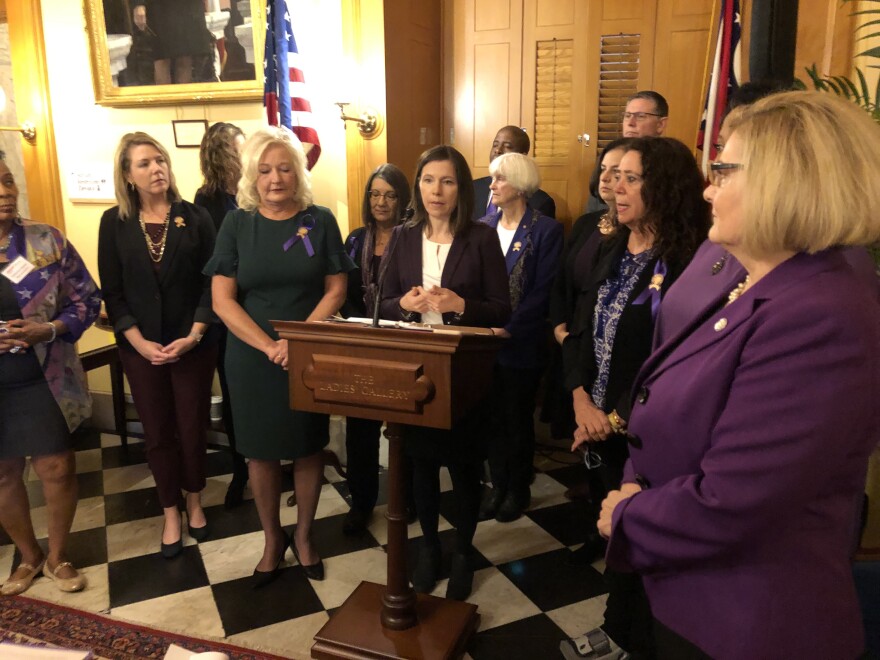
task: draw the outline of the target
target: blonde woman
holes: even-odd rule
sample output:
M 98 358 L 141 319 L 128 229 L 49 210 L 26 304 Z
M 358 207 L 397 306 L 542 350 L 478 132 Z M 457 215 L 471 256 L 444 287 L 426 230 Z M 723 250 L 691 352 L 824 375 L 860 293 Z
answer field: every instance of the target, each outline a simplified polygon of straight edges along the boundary
M 127 133 L 119 142 L 113 166 L 118 205 L 102 214 L 98 242 L 98 267 L 108 315 L 116 335 L 120 355 L 144 432 L 146 453 L 165 518 L 160 551 L 165 558 L 173 558 L 183 551 L 181 515 L 178 506 L 182 490 L 186 492 L 187 525 L 190 536 L 198 541 L 208 538 L 209 530 L 200 495 L 206 484 L 206 446 L 211 384 L 216 363 L 216 333 L 208 332 L 211 323 L 210 280 L 200 274 L 213 250 L 215 231 L 208 211 L 180 199 L 166 148 L 144 132 Z
M 240 209 L 229 213 L 221 228 L 214 255 L 204 272 L 213 276 L 214 310 L 230 331 L 224 362 L 231 395 L 237 448 L 248 460 L 249 477 L 265 538 L 264 552 L 254 572 L 255 589 L 274 581 L 288 544 L 309 579 L 323 580 L 325 566 L 311 542 L 311 528 L 318 502 L 323 472 L 322 450 L 329 441 L 329 416 L 296 411 L 289 408 L 287 342 L 278 338 L 269 320 L 321 321 L 338 311 L 346 298 L 347 272 L 355 266 L 345 253 L 339 228 L 329 209 L 312 204 L 311 184 L 301 143 L 288 129 L 269 127 L 253 133 L 242 148 L 243 173 L 237 198 Z M 292 541 L 280 524 L 281 460 L 293 460 L 298 519 Z

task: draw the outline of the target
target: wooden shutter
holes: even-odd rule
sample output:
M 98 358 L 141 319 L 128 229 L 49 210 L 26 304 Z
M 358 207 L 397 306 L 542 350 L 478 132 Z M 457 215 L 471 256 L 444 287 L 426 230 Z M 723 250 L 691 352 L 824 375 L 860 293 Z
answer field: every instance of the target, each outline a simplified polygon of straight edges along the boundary
M 567 159 L 573 132 L 571 119 L 574 46 L 573 39 L 553 39 L 536 43 L 535 133 L 533 137 L 533 153 L 536 159 Z
M 599 150 L 603 149 L 609 142 L 620 136 L 622 114 L 625 108 L 627 99 L 638 91 L 640 48 L 641 34 L 618 34 L 616 35 L 602 35 L 601 40 L 599 91 L 598 143 Z

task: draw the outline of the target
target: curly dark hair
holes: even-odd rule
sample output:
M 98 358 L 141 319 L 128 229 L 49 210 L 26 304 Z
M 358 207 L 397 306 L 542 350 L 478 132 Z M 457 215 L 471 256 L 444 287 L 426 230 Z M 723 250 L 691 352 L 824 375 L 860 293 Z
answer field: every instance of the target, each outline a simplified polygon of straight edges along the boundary
M 393 164 L 387 163 L 378 167 L 369 177 L 365 186 L 362 210 L 362 221 L 365 226 L 374 226 L 376 221 L 372 214 L 370 203 L 370 191 L 374 179 L 379 178 L 391 185 L 397 195 L 397 207 L 395 224 L 400 224 L 410 203 L 410 191 L 409 184 L 404 173 Z
M 241 177 L 242 168 L 240 155 L 235 143 L 235 139 L 240 136 L 244 137 L 242 130 L 233 124 L 225 122 L 217 122 L 206 131 L 200 144 L 200 167 L 204 180 L 200 191 L 209 195 L 226 190 L 230 182 L 238 182 Z
M 474 198 L 473 181 L 470 169 L 463 155 L 452 146 L 444 145 L 438 145 L 424 152 L 418 162 L 414 179 L 412 203 L 414 210 L 414 215 L 408 224 L 412 226 L 428 223 L 428 214 L 421 196 L 420 187 L 420 179 L 424 166 L 430 162 L 441 161 L 450 161 L 453 166 L 458 188 L 458 197 L 456 207 L 450 219 L 450 230 L 454 236 L 466 231 L 473 224 L 472 217 L 474 205 Z
M 711 222 L 710 206 L 703 198 L 704 180 L 693 154 L 683 143 L 673 138 L 653 137 L 634 138 L 627 151 L 639 152 L 641 159 L 643 184 L 641 190 L 641 196 L 646 208 L 645 225 L 654 234 L 654 247 L 665 262 L 683 266 L 692 258 L 700 244 L 706 239 Z

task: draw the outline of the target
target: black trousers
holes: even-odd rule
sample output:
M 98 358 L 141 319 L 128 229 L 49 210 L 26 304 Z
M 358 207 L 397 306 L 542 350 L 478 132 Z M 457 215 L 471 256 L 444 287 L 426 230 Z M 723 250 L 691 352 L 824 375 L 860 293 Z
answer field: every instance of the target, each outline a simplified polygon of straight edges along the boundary
M 493 487 L 503 492 L 511 491 L 523 498 L 528 494 L 532 474 L 535 439 L 534 417 L 537 391 L 543 369 L 521 369 L 495 365 L 491 397 L 491 424 L 489 432 L 488 457 Z
M 609 589 L 602 627 L 606 634 L 631 655 L 632 660 L 656 660 L 653 629 L 654 621 L 641 578 L 637 573 L 622 573 L 606 567 L 604 577 Z
M 472 549 L 472 543 L 478 520 L 478 514 L 482 487 L 480 480 L 482 469 L 480 462 L 451 460 L 446 462 L 453 483 L 454 513 L 453 524 L 456 530 L 455 552 L 466 554 Z M 438 527 L 439 523 L 440 493 L 439 473 L 442 461 L 428 458 L 413 458 L 413 491 L 418 517 L 426 545 L 439 545 Z
M 371 512 L 376 504 L 378 496 L 379 447 L 382 422 L 352 417 L 347 417 L 346 425 L 347 479 L 353 507 L 367 513 Z

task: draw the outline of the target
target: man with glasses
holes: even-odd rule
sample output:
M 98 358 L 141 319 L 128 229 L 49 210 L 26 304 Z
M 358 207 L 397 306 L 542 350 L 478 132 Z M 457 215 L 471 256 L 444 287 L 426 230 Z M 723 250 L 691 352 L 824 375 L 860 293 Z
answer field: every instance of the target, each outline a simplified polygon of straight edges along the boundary
M 509 125 L 498 130 L 491 148 L 489 159 L 490 163 L 501 154 L 512 152 L 528 155 L 530 148 L 530 139 L 525 130 L 517 126 Z M 491 202 L 491 193 L 489 189 L 491 182 L 491 177 L 487 176 L 474 180 L 474 202 L 473 219 L 477 220 L 484 216 L 491 215 L 499 210 Z M 528 205 L 543 215 L 555 218 L 555 201 L 544 191 L 539 189 L 527 199 Z
M 638 92 L 628 100 L 622 118 L 622 126 L 621 130 L 623 137 L 658 137 L 663 135 L 667 124 L 669 107 L 666 99 L 660 94 L 652 90 L 644 90 Z

